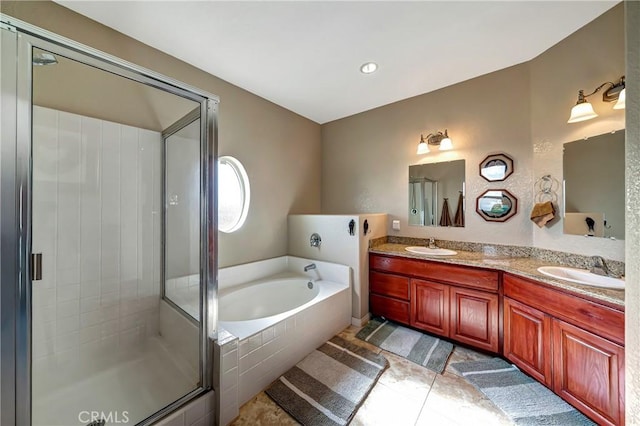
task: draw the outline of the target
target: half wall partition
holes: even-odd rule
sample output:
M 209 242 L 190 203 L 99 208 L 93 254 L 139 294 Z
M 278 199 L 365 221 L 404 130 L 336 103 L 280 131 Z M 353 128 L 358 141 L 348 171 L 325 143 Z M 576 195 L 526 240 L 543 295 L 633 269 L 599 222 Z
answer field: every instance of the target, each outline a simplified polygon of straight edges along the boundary
M 0 302 L 2 321 L 0 360 L 2 382 L 0 423 L 27 425 L 84 425 L 105 420 L 106 424 L 147 424 L 212 388 L 211 339 L 216 337 L 217 308 L 216 257 L 217 237 L 215 191 L 217 97 L 179 82 L 3 15 L 2 20 L 2 136 L 0 156 L 0 207 L 1 243 Z M 190 320 L 162 297 L 162 285 L 178 268 L 183 268 L 198 278 L 199 304 L 196 308 L 198 322 Z M 173 235 L 189 235 L 187 257 L 183 247 L 172 247 Z M 182 187 L 170 188 L 169 174 L 185 177 Z M 194 219 L 186 224 L 175 214 L 187 216 Z M 169 147 L 165 140 L 167 134 L 175 135 Z M 184 200 L 190 201 L 179 210 L 173 208 Z M 189 138 L 177 137 L 188 132 Z

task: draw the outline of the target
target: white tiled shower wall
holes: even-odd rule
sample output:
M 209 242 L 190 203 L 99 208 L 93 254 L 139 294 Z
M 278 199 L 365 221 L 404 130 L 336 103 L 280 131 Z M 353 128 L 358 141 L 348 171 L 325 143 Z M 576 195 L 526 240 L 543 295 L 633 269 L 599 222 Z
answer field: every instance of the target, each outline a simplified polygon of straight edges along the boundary
M 33 351 L 34 367 L 45 360 L 55 359 L 57 364 L 82 360 L 118 346 L 135 345 L 150 335 L 157 335 L 160 281 L 161 134 L 155 132 L 36 106 L 33 112 L 34 129 L 33 156 L 33 252 L 43 254 L 43 279 L 33 282 Z

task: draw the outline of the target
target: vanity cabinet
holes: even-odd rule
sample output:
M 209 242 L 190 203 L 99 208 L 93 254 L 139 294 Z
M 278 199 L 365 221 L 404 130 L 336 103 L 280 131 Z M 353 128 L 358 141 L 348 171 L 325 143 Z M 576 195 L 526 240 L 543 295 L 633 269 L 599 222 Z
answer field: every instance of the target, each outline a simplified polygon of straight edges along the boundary
M 496 353 L 500 352 L 499 339 L 499 300 L 498 296 L 499 280 L 498 272 L 478 268 L 446 264 L 435 262 L 370 254 L 370 307 L 373 314 L 382 316 L 440 336 L 447 337 L 478 348 Z M 409 295 L 405 299 L 405 293 L 397 290 L 397 283 L 408 284 L 410 289 Z M 404 311 L 408 307 L 408 317 L 405 321 Z M 402 307 L 402 316 L 398 311 Z
M 505 274 L 503 279 L 504 289 L 504 356 L 530 375 L 546 385 L 563 398 L 599 424 L 606 425 L 619 425 L 624 423 L 624 312 L 618 309 L 557 290 L 527 279 Z
M 519 276 L 487 269 L 370 253 L 370 301 L 371 313 L 490 352 L 500 353 L 529 375 L 545 385 L 597 423 L 603 425 L 624 425 L 624 307 Z

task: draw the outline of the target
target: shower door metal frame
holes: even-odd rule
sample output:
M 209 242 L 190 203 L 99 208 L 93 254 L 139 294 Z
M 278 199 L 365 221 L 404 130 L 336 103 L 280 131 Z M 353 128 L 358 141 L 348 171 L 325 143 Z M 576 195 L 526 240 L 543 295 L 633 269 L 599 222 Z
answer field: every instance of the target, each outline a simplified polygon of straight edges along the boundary
M 17 33 L 15 64 L 2 63 L 2 71 L 8 70 L 16 75 L 15 117 L 9 107 L 5 112 L 5 99 L 3 99 L 3 129 L 1 145 L 2 154 L 2 209 L 0 219 L 2 227 L 2 256 L 0 260 L 2 268 L 2 369 L 3 383 L 1 400 L 3 415 L 1 423 L 31 425 L 31 278 L 28 265 L 31 253 L 31 159 L 32 113 L 32 49 L 36 47 L 105 71 L 191 100 L 200 104 L 201 136 L 201 309 L 203 320 L 200 325 L 200 364 L 201 386 L 142 421 L 141 425 L 150 424 L 213 387 L 213 353 L 212 342 L 217 336 L 217 188 L 217 117 L 219 98 L 215 95 L 32 25 L 4 14 L 0 14 L 1 28 Z M 15 162 L 6 155 L 14 152 Z M 16 303 L 15 308 L 6 306 L 12 302 Z M 14 385 L 14 395 L 8 388 Z M 7 360 L 4 353 L 10 354 Z

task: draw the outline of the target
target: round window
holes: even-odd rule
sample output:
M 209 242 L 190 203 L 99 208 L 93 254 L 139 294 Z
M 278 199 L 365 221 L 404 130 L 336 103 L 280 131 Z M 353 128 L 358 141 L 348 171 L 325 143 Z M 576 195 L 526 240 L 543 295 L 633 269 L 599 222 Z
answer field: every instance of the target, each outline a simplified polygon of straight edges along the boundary
M 223 232 L 227 233 L 234 232 L 242 226 L 247 216 L 250 200 L 250 187 L 247 174 L 241 163 L 235 158 L 228 156 L 219 157 L 218 164 L 218 229 Z

